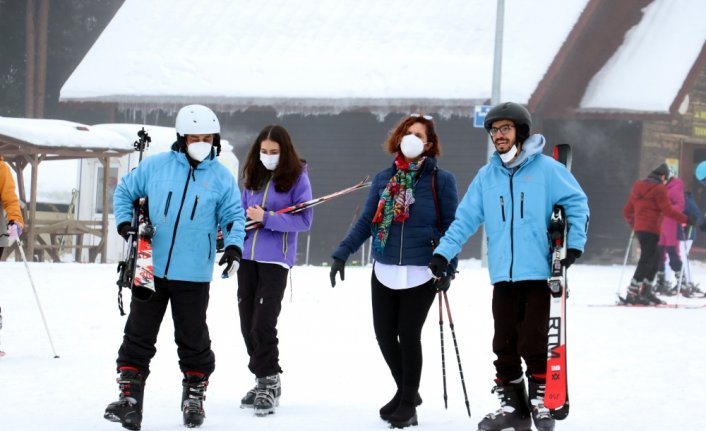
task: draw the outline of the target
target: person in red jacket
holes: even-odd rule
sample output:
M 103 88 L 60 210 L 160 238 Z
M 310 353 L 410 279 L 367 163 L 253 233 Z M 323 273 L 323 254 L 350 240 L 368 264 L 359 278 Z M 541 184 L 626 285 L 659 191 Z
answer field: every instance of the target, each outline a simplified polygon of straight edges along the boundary
M 635 272 L 625 297 L 619 299 L 626 304 L 658 304 L 663 302 L 654 294 L 654 280 L 658 269 L 659 257 L 658 244 L 662 219 L 667 216 L 682 224 L 687 222 L 687 216 L 672 207 L 667 194 L 666 183 L 671 173 L 666 163 L 662 163 L 651 172 L 647 178 L 638 180 L 634 183 L 628 200 L 623 209 L 624 217 L 635 233 L 640 245 L 641 252 Z

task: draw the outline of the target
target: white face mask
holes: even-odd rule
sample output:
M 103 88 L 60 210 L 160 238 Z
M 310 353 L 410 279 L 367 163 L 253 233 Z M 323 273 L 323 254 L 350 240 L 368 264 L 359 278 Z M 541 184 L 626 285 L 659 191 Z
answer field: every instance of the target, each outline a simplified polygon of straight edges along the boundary
M 187 146 L 187 151 L 190 157 L 196 161 L 200 162 L 202 161 L 211 154 L 212 144 L 202 141 L 192 143 Z
M 500 154 L 499 155 L 503 163 L 508 163 L 514 159 L 517 153 L 517 146 L 513 145 L 506 153 Z
M 260 159 L 261 163 L 265 166 L 266 169 L 272 171 L 277 167 L 279 159 L 279 154 L 270 155 L 262 153 L 260 153 Z
M 412 159 L 417 157 L 423 153 L 424 149 L 424 144 L 421 139 L 414 135 L 410 134 L 404 136 L 401 141 L 400 147 L 403 154 L 408 158 Z

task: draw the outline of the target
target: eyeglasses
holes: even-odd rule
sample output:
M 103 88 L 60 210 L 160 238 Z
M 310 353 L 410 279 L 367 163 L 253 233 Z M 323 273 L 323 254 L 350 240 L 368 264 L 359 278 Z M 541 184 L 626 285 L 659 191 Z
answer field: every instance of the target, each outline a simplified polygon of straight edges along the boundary
M 515 126 L 507 124 L 504 125 L 498 128 L 493 128 L 489 129 L 489 132 L 490 136 L 494 136 L 499 132 L 500 132 L 504 135 L 506 135 L 511 129 L 515 127 Z
M 429 115 L 424 114 L 424 115 L 418 113 L 409 114 L 411 115 L 409 116 L 412 117 L 416 118 L 421 117 L 427 120 L 433 120 L 433 116 Z

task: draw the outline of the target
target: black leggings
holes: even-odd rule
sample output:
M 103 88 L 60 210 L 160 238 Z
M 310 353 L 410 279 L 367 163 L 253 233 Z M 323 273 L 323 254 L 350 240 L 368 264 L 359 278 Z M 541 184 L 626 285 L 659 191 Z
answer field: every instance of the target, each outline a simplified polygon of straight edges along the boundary
M 432 286 L 434 279 L 414 288 L 398 290 L 392 289 L 385 286 L 378 280 L 373 272 L 371 281 L 372 289 L 372 301 L 373 321 L 375 333 L 381 352 L 399 389 L 406 387 L 414 389 L 419 387 L 423 361 L 422 357 L 421 332 L 429 310 L 435 298 L 436 294 Z
M 641 252 L 633 278 L 638 282 L 646 280 L 653 281 L 658 270 L 660 254 L 658 248 L 659 235 L 651 232 L 637 231 L 635 233 L 640 245 Z
M 259 378 L 274 375 L 282 372 L 279 361 L 277 321 L 281 310 L 281 304 L 286 286 L 289 270 L 277 264 L 265 263 L 249 260 L 242 260 L 238 272 L 238 303 L 241 331 L 249 358 L 249 370 Z
M 516 379 L 522 375 L 522 369 L 521 358 L 525 361 L 528 375 L 546 375 L 546 369 L 548 342 L 548 327 L 550 300 L 550 292 L 546 280 L 532 280 L 516 282 L 501 282 L 494 285 L 492 304 L 494 324 L 493 350 L 497 357 L 495 364 L 497 378 L 504 381 L 510 381 Z

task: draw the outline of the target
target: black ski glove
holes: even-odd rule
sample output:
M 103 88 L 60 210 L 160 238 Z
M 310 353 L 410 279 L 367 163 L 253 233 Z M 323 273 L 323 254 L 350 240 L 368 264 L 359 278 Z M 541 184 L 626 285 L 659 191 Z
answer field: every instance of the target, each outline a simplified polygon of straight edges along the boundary
M 221 277 L 225 279 L 230 277 L 237 272 L 242 255 L 241 249 L 234 245 L 230 245 L 225 248 L 223 255 L 219 261 L 219 266 L 227 264 L 226 268 L 223 271 Z
M 331 268 L 330 274 L 331 286 L 335 288 L 336 280 L 336 273 L 339 273 L 342 282 L 345 278 L 345 262 L 337 258 L 334 258 Z
M 577 258 L 581 257 L 582 253 L 580 250 L 569 248 L 566 253 L 566 257 L 565 258 L 561 260 L 561 264 L 567 269 L 574 263 Z
M 453 276 L 443 276 L 435 281 L 432 286 L 436 292 L 444 292 L 448 291 L 449 288 L 452 280 L 453 280 Z
M 136 231 L 132 226 L 130 222 L 122 222 L 118 227 L 117 229 L 119 234 L 123 237 L 125 241 L 129 240 L 130 235 L 135 235 Z
M 446 258 L 438 254 L 434 254 L 432 257 L 428 266 L 432 273 L 435 278 L 441 278 L 446 276 L 447 272 L 448 262 Z

